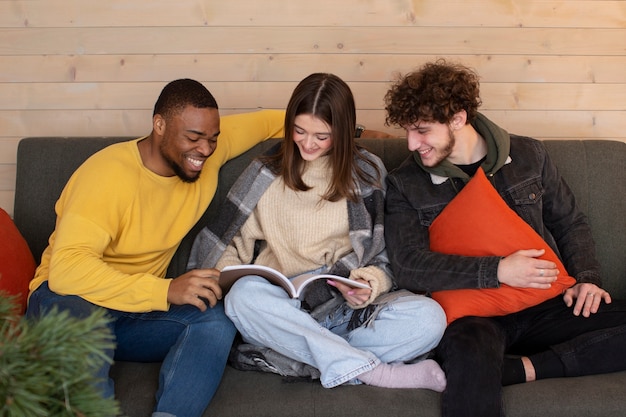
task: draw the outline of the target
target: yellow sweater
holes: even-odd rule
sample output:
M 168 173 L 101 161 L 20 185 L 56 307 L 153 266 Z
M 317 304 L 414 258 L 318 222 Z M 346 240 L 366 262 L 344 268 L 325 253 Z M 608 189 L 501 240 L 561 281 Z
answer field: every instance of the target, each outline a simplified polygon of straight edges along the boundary
M 56 225 L 30 287 L 31 292 L 47 279 L 52 291 L 66 295 L 78 295 L 91 302 L 108 308 L 130 312 L 142 312 L 168 309 L 167 296 L 170 280 L 164 278 L 169 263 L 182 239 L 204 212 L 214 196 L 219 169 L 228 160 L 239 155 L 266 138 L 283 136 L 284 111 L 263 111 L 221 117 L 218 147 L 205 164 L 198 181 L 191 183 L 182 182 L 178 177 L 162 177 L 152 172 L 143 165 L 137 146 L 139 139 L 110 146 L 93 155 L 72 175 L 55 206 L 57 218 Z

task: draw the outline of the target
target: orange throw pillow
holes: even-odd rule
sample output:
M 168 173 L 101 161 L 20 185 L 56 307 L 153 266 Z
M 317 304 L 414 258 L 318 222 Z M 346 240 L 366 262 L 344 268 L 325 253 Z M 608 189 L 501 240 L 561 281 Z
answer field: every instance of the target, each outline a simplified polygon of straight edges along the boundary
M 36 265 L 32 254 L 27 244 L 10 217 L 4 210 L 0 208 L 0 293 L 10 294 L 17 297 L 18 307 L 20 313 L 24 313 L 26 308 L 26 304 L 29 291 L 28 286 L 34 275 Z
M 537 305 L 562 293 L 575 283 L 575 279 L 569 276 L 559 258 L 544 240 L 521 218 L 508 206 L 488 180 L 480 167 L 475 175 L 455 198 L 450 202 L 433 222 L 429 229 L 431 251 L 435 252 L 468 256 L 507 256 L 521 249 L 546 249 L 541 259 L 553 260 L 559 271 L 559 276 L 549 289 L 516 288 L 503 284 L 498 288 L 445 290 L 432 293 L 432 298 L 441 304 L 447 315 L 448 323 L 465 316 L 478 316 L 485 317 L 506 315 Z

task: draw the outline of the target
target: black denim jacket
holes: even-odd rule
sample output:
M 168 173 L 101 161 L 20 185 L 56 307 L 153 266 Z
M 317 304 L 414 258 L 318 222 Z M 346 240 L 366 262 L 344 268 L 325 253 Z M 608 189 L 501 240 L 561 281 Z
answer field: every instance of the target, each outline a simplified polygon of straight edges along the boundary
M 413 291 L 428 293 L 439 290 L 465 288 L 498 288 L 497 269 L 501 257 L 470 257 L 442 254 L 429 251 L 429 235 L 428 228 L 443 209 L 466 184 L 459 178 L 450 178 L 438 185 L 433 183 L 429 174 L 417 164 L 411 155 L 394 171 L 388 174 L 385 219 L 385 233 L 387 250 L 398 287 Z M 579 282 L 589 282 L 601 286 L 600 267 L 595 255 L 595 246 L 586 217 L 577 206 L 572 192 L 560 175 L 541 142 L 531 138 L 510 135 L 510 156 L 512 161 L 504 165 L 494 174 L 488 177 L 506 203 L 543 238 L 561 259 L 568 273 Z

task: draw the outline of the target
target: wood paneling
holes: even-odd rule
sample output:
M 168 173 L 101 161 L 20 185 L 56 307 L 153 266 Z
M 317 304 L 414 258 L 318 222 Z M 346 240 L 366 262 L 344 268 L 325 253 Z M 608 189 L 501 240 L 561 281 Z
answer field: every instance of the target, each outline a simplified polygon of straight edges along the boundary
M 16 159 L 17 147 L 20 137 L 9 137 L 3 137 L 0 141 L 0 164 L 14 164 Z
M 15 180 L 15 164 L 0 164 L 0 191 L 9 191 L 14 190 Z
M 312 2 L 285 0 L 262 1 L 248 0 L 115 0 L 96 2 L 77 0 L 0 0 L 0 207 L 12 213 L 16 149 L 20 137 L 39 135 L 142 135 L 148 133 L 152 106 L 162 87 L 172 79 L 188 77 L 202 81 L 216 95 L 223 114 L 284 107 L 296 82 L 313 71 L 335 72 L 350 84 L 357 102 L 359 121 L 371 128 L 402 136 L 403 131 L 384 125 L 383 97 L 393 79 L 438 56 L 464 63 L 478 70 L 482 84 L 483 112 L 510 131 L 540 138 L 588 138 L 626 141 L 626 1 L 582 0 L 551 1 L 547 0 L 319 0 Z
M 45 82 L 98 82 L 166 82 L 181 77 L 187 77 L 218 82 L 239 81 L 243 82 L 288 81 L 297 82 L 310 73 L 316 71 L 327 71 L 336 73 L 350 82 L 357 81 L 385 82 L 441 55 L 401 54 L 365 54 L 214 54 L 200 55 L 178 54 L 142 55 L 56 55 L 2 56 L 0 82 L 22 83 Z M 447 57 L 476 69 L 481 76 L 482 82 L 512 82 L 535 83 L 551 82 L 566 83 L 626 83 L 626 53 L 620 56 L 550 55 L 448 55 Z
M 8 212 L 8 214 L 12 217 L 13 210 L 14 192 L 15 191 L 6 191 L 0 190 L 0 208 L 1 208 Z
M 624 43 L 615 40 L 626 40 L 623 29 L 537 28 L 487 28 L 443 27 L 231 27 L 210 27 L 33 28 L 23 29 L 12 28 L 0 29 L 0 55 L 60 54 L 65 55 L 138 54 L 211 54 L 284 53 L 331 54 L 436 54 L 443 55 L 466 54 L 511 54 L 615 56 L 624 55 Z
M 135 109 L 151 109 L 164 82 L 124 83 L 90 83 L 0 83 L 0 96 L 11 96 L 15 98 L 10 102 L 0 102 L 0 110 L 22 109 L 26 110 Z M 481 83 L 482 109 L 515 110 L 625 110 L 626 84 L 614 83 L 601 84 L 587 83 L 570 84 L 566 90 L 562 83 Z M 215 96 L 221 109 L 239 109 L 244 103 L 247 108 L 284 108 L 297 82 L 216 82 L 197 77 Z M 349 82 L 359 109 L 380 109 L 383 104 L 383 98 L 391 83 L 361 82 Z M 6 129 L 5 134 L 12 135 L 16 133 Z
M 294 1 L 206 0 L 185 1 L 159 0 L 113 0 L 98 2 L 86 2 L 82 0 L 32 0 L 0 2 L 0 27 L 117 27 L 220 26 L 292 26 L 303 27 L 354 26 L 507 27 L 623 27 L 626 20 L 626 5 L 621 1 L 573 0 L 560 1 L 528 0 L 507 1 L 495 0 L 436 0 L 432 1 L 406 0 L 359 0 L 317 0 L 313 2 Z

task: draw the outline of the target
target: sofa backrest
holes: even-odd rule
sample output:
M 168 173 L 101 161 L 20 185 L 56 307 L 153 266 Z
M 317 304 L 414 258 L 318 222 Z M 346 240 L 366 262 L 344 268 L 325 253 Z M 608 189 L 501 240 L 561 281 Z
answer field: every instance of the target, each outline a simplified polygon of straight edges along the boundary
M 597 256 L 602 267 L 603 285 L 613 296 L 626 300 L 626 143 L 617 141 L 595 140 L 546 140 L 544 143 L 551 157 L 576 197 L 578 205 L 588 218 L 596 244 Z
M 613 141 L 591 140 L 583 141 L 575 140 L 555 141 L 544 141 L 551 156 L 578 199 L 579 206 L 588 216 L 596 241 L 598 257 L 602 265 L 605 288 L 615 296 L 626 298 L 626 176 L 626 143 Z M 71 174 L 91 154 L 113 143 L 131 139 L 127 137 L 31 137 L 21 140 L 18 146 L 14 216 L 14 221 L 28 243 L 37 262 L 47 244 L 47 240 L 55 225 L 54 205 Z M 214 200 L 198 223 L 184 239 L 169 268 L 168 275 L 174 277 L 184 272 L 189 252 L 195 235 L 217 212 L 229 189 L 240 173 L 254 157 L 264 152 L 279 141 L 275 139 L 264 142 L 242 155 L 226 163 L 221 169 L 219 182 Z M 359 143 L 381 157 L 387 168 L 391 170 L 400 164 L 408 155 L 405 138 L 391 139 L 360 139 Z

